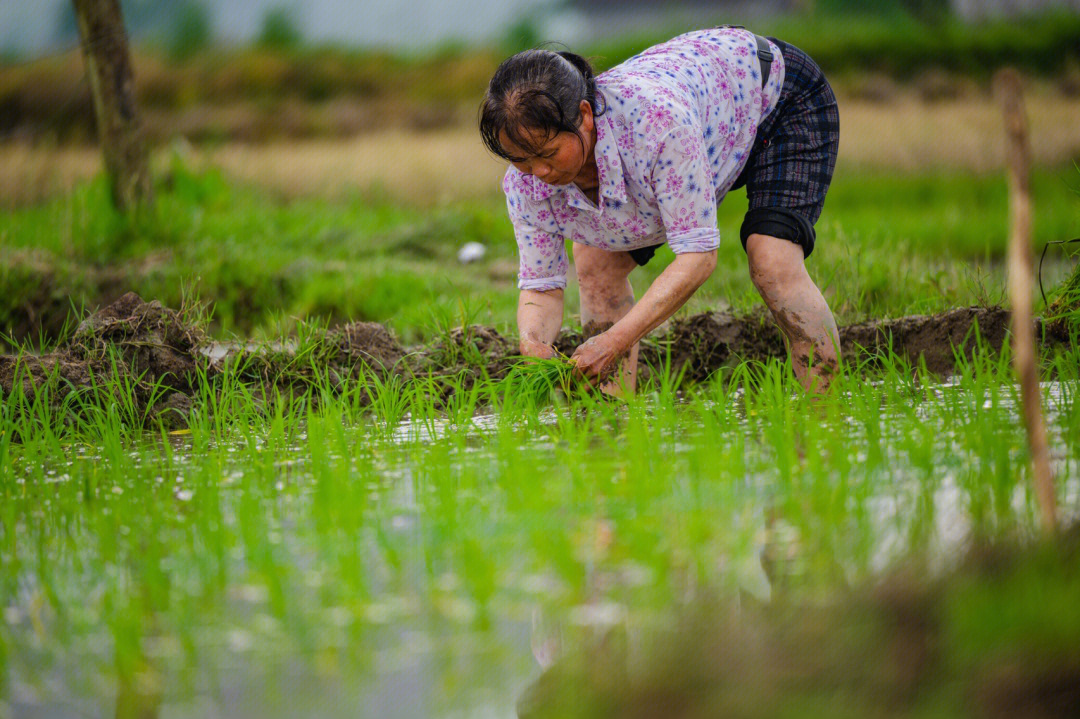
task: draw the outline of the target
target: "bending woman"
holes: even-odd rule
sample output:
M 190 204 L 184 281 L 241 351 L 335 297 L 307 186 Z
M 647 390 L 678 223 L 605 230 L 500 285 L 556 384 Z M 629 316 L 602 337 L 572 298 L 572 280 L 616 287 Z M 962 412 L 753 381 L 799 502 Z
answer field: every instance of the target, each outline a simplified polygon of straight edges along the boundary
M 522 355 L 550 358 L 562 322 L 564 289 L 568 267 L 564 240 L 571 239 L 586 340 L 572 355 L 578 373 L 614 392 L 616 385 L 635 388 L 638 341 L 678 310 L 714 271 L 719 237 L 715 208 L 731 189 L 746 186 L 750 206 L 740 230 L 752 280 L 785 335 L 796 374 L 806 387 L 825 388 L 838 359 L 837 327 L 826 302 L 803 265 L 815 244 L 815 229 L 835 165 L 839 123 L 835 96 L 817 65 L 796 47 L 731 26 L 688 33 L 649 49 L 596 77 L 585 59 L 568 52 L 529 50 L 508 58 L 496 70 L 480 109 L 480 132 L 488 149 L 511 163 L 502 183 L 519 250 L 519 336 Z M 634 268 L 646 264 L 664 241 L 677 255 L 636 303 L 627 277 Z

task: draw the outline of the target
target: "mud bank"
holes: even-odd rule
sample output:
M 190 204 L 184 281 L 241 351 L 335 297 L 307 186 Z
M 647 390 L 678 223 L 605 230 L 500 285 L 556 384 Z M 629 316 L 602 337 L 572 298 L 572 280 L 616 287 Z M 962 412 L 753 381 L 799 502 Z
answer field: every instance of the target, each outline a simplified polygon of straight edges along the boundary
M 200 326 L 181 313 L 130 293 L 83 320 L 71 338 L 54 351 L 42 355 L 0 356 L 0 389 L 7 397 L 20 386 L 24 395 L 46 386 L 53 402 L 79 403 L 100 400 L 102 393 L 112 393 L 134 416 L 148 423 L 158 418 L 167 424 L 182 424 L 193 398 L 231 364 L 237 375 L 260 391 L 298 389 L 326 379 L 333 385 L 372 376 L 432 377 L 437 392 L 439 377 L 464 377 L 467 384 L 484 377 L 501 378 L 516 360 L 516 343 L 490 327 L 472 326 L 455 329 L 425 345 L 404 348 L 387 328 L 375 323 L 353 323 L 334 328 L 296 344 L 239 347 L 225 352 L 210 352 L 211 345 Z M 869 322 L 840 329 L 843 354 L 872 367 L 874 358 L 893 353 L 914 364 L 922 361 L 931 372 L 947 374 L 953 370 L 957 355 L 970 357 L 979 342 L 997 352 L 1006 341 L 1009 315 L 1003 308 L 969 307 L 938 314 Z M 713 312 L 676 320 L 663 335 L 642 342 L 642 373 L 647 374 L 669 366 L 687 381 L 698 381 L 721 369 L 746 360 L 766 361 L 786 357 L 782 336 L 764 311 L 742 316 Z M 565 331 L 557 342 L 558 349 L 568 355 L 583 340 L 579 332 Z
M 958 355 L 970 359 L 980 343 L 998 353 L 1007 341 L 1010 313 L 1001 307 L 969 307 L 953 309 L 940 314 L 911 316 L 888 320 L 876 320 L 840 328 L 841 352 L 849 361 L 866 362 L 872 367 L 875 359 L 883 359 L 892 353 L 913 365 L 923 362 L 929 371 L 944 375 L 954 372 Z M 642 356 L 647 364 L 658 368 L 670 359 L 672 368 L 684 372 L 688 379 L 699 380 L 720 369 L 747 360 L 763 361 L 786 358 L 786 350 L 782 336 L 766 312 L 762 310 L 740 317 L 725 313 L 704 313 L 674 322 L 668 334 L 642 350 Z
M 42 355 L 0 356 L 0 391 L 6 399 L 14 391 L 30 397 L 37 389 L 46 388 L 53 403 L 67 403 L 74 409 L 99 403 L 121 390 L 124 396 L 111 396 L 125 411 L 138 415 L 144 422 L 157 418 L 167 425 L 182 423 L 199 386 L 200 370 L 205 368 L 199 349 L 206 344 L 207 339 L 198 325 L 156 301 L 146 302 L 133 293 L 128 293 L 112 304 L 91 315 L 78 326 L 70 339 L 55 351 Z

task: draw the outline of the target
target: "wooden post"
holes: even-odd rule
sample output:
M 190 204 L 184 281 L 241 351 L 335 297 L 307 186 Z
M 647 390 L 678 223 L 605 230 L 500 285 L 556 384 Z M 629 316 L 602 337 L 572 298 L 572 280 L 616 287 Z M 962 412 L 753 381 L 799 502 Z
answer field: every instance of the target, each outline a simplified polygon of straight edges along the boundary
M 114 205 L 124 211 L 152 202 L 152 185 L 134 96 L 133 77 L 126 33 L 118 0 L 73 0 L 84 52 L 106 170 L 109 175 Z
M 1010 230 L 1008 254 L 1008 281 L 1012 310 L 1011 329 L 1014 367 L 1020 382 L 1023 412 L 1031 459 L 1034 488 L 1044 528 L 1048 534 L 1057 530 L 1057 515 L 1053 473 L 1050 464 L 1046 429 L 1042 411 L 1038 369 L 1038 353 L 1035 345 L 1032 300 L 1033 287 L 1031 245 L 1032 210 L 1030 189 L 1031 157 L 1021 77 L 1014 69 L 1004 69 L 997 73 L 994 82 L 1003 106 L 1007 143 L 1006 153 L 1009 175 L 1010 199 Z

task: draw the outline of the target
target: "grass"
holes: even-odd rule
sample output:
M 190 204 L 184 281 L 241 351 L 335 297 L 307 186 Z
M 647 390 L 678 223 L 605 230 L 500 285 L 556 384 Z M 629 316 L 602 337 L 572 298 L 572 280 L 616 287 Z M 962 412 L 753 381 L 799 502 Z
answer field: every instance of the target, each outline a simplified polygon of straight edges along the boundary
M 109 210 L 105 185 L 101 180 L 79 186 L 72 194 L 32 207 L 0 211 L 0 240 L 8 250 L 0 264 L 0 332 L 17 338 L 36 337 L 42 324 L 54 335 L 71 308 L 111 300 L 127 289 L 176 307 L 186 291 L 214 302 L 215 332 L 274 335 L 306 316 L 334 324 L 348 319 L 387 322 L 406 342 L 415 342 L 456 321 L 462 306 L 476 322 L 506 328 L 514 321 L 516 250 L 500 196 L 428 208 L 413 206 L 368 193 L 333 201 L 315 199 L 279 200 L 262 191 L 229 182 L 218 171 L 193 172 L 177 161 L 161 186 L 154 215 L 129 222 Z M 842 323 L 997 301 L 1004 286 L 1002 263 L 1006 239 L 1006 187 L 1003 179 L 955 173 L 901 174 L 853 169 L 837 175 L 819 228 L 819 243 L 808 265 Z M 719 219 L 722 241 L 717 272 L 687 306 L 688 313 L 727 305 L 744 311 L 760 304 L 749 281 L 737 235 L 746 196 L 737 191 L 721 205 Z M 1073 168 L 1038 170 L 1034 182 L 1036 242 L 1071 238 L 1080 222 Z M 476 240 L 489 248 L 484 261 L 464 267 L 455 260 L 458 246 Z M 639 295 L 671 257 L 662 248 L 655 261 L 631 276 Z M 1056 285 L 1070 265 L 1048 262 L 1047 284 Z M 577 311 L 576 289 L 572 282 L 567 295 L 569 316 Z
M 1068 278 L 1052 291 L 1052 298 L 1047 300 L 1046 316 L 1052 331 L 1056 331 L 1064 336 L 1075 336 L 1080 330 L 1080 266 L 1079 264 Z M 1066 246 L 1080 243 L 1080 239 L 1074 239 L 1060 242 Z

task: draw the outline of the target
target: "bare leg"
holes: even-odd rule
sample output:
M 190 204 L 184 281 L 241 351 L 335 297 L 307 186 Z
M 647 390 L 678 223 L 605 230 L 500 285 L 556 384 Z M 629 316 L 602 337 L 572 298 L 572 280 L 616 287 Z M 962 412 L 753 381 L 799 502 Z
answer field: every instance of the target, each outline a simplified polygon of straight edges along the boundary
M 792 242 L 766 235 L 754 234 L 747 239 L 747 253 L 751 279 L 783 332 L 791 355 L 793 368 L 800 382 L 807 390 L 824 391 L 829 386 L 839 358 L 839 344 L 836 323 L 824 298 L 805 268 L 802 247 Z
M 573 243 L 573 255 L 580 291 L 580 305 L 583 330 L 586 339 L 606 331 L 617 321 L 627 314 L 634 305 L 633 291 L 628 279 L 629 274 L 638 264 L 625 252 L 612 252 L 580 244 Z M 636 387 L 636 376 L 639 345 L 635 344 L 622 362 L 620 370 L 613 379 L 601 386 L 601 390 L 609 394 L 618 394 L 622 386 L 632 393 Z

